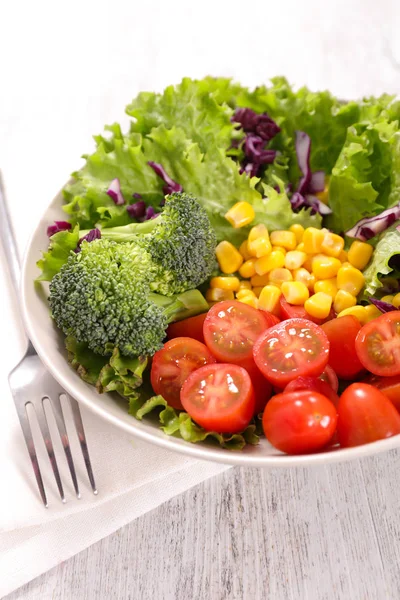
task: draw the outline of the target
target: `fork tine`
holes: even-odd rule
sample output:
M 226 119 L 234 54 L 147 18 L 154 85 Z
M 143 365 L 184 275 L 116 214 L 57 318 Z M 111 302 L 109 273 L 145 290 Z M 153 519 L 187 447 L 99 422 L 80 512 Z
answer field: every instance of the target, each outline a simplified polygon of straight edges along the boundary
M 44 440 L 48 455 L 59 492 L 62 502 L 65 503 L 66 501 L 62 484 L 59 472 L 57 461 L 55 455 L 52 441 L 48 424 L 47 416 L 44 410 L 43 399 L 41 409 L 35 411 L 41 432 Z
M 15 405 L 23 434 L 30 458 L 42 501 L 45 507 L 48 508 L 48 504 L 40 469 L 37 457 L 32 433 L 27 411 L 27 405 L 32 403 L 20 404 L 16 403 Z
M 81 497 L 74 464 L 71 452 L 69 439 L 67 432 L 59 394 L 56 394 L 48 397 L 53 410 L 53 414 L 55 418 L 67 461 L 69 468 L 73 484 L 77 498 Z
M 72 398 L 67 394 L 65 392 L 65 395 L 68 399 L 71 407 L 76 428 L 81 448 L 89 479 L 93 492 L 96 495 L 98 492 L 95 481 L 91 464 L 85 433 L 80 410 L 79 406 L 76 400 Z

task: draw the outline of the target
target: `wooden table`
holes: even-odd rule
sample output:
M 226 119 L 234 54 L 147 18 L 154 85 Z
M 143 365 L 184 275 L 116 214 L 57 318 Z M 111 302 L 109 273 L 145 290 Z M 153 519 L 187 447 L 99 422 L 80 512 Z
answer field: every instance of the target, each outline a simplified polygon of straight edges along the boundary
M 400 596 L 400 503 L 399 482 L 400 452 L 393 451 L 375 457 L 339 465 L 309 469 L 268 470 L 235 468 L 194 488 L 159 507 L 8 596 L 7 600 L 206 600 L 397 600 Z

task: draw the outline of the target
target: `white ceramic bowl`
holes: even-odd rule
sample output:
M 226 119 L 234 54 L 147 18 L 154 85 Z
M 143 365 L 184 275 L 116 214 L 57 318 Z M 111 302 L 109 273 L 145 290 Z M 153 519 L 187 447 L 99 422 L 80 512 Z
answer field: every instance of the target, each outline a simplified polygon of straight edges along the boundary
M 155 420 L 147 420 L 139 421 L 128 414 L 126 402 L 110 394 L 98 394 L 94 387 L 81 380 L 78 375 L 68 364 L 62 334 L 57 330 L 49 316 L 47 300 L 47 286 L 33 283 L 39 272 L 36 263 L 49 242 L 46 233 L 47 226 L 57 220 L 66 219 L 62 209 L 62 195 L 60 191 L 41 219 L 30 241 L 24 258 L 21 291 L 23 316 L 28 334 L 39 355 L 49 370 L 62 386 L 78 401 L 100 416 L 116 426 L 148 442 L 198 458 L 229 464 L 262 467 L 303 466 L 341 461 L 373 454 L 398 447 L 400 443 L 400 435 L 374 443 L 350 449 L 342 449 L 302 456 L 289 456 L 279 453 L 263 438 L 258 446 L 248 446 L 242 451 L 231 451 L 206 443 L 193 444 L 164 434 Z

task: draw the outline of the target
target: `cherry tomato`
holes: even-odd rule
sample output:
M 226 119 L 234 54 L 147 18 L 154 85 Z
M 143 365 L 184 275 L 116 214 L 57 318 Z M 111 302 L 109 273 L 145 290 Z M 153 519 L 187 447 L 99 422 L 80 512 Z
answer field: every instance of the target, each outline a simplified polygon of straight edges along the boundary
M 169 324 L 167 331 L 167 335 L 168 339 L 172 339 L 178 337 L 189 337 L 204 343 L 203 327 L 204 323 L 207 313 L 202 313 L 202 314 L 192 317 L 173 323 Z
M 298 377 L 290 382 L 285 388 L 284 393 L 288 392 L 302 390 L 311 390 L 320 393 L 326 397 L 337 407 L 339 401 L 339 397 L 329 384 L 317 377 Z
M 355 342 L 358 333 L 361 327 L 359 321 L 352 315 L 342 316 L 325 323 L 321 326 L 328 338 L 330 343 L 329 363 L 339 378 L 346 379 L 353 379 L 363 370 L 363 366 L 360 361 L 356 353 Z
M 393 311 L 382 315 L 364 325 L 359 332 L 357 336 L 355 346 L 358 357 L 363 366 L 369 371 L 376 375 L 387 376 L 394 376 L 400 374 L 400 311 Z
M 182 385 L 190 374 L 197 369 L 205 365 L 215 363 L 216 360 L 205 345 L 198 341 L 187 337 L 179 337 L 167 342 L 161 350 L 157 351 L 153 357 L 150 377 L 152 387 L 155 393 L 161 395 L 168 403 L 172 407 L 179 410 L 183 409 L 180 399 L 180 393 Z
M 254 413 L 255 415 L 261 413 L 264 409 L 267 402 L 270 398 L 272 394 L 272 387 L 269 381 L 263 376 L 261 372 L 258 368 L 254 361 L 250 364 L 246 364 L 246 369 L 250 376 L 252 383 L 254 392 L 255 400 L 255 406 Z
M 327 364 L 329 353 L 329 342 L 323 330 L 318 326 L 310 321 L 303 319 L 288 319 L 270 328 L 259 337 L 254 346 L 254 357 L 257 365 L 265 377 L 274 385 L 283 387 L 298 376 L 317 376 L 321 374 Z
M 289 304 L 286 300 L 282 294 L 280 300 L 280 312 L 282 320 L 294 318 L 300 318 L 309 320 L 319 325 L 335 317 L 335 313 L 332 309 L 327 319 L 320 319 L 316 317 L 309 315 L 303 306 L 297 306 Z
M 314 452 L 320 450 L 330 442 L 335 432 L 337 421 L 337 412 L 333 404 L 323 395 L 312 390 L 302 390 L 283 393 L 273 397 L 268 403 L 263 415 L 263 430 L 269 442 L 277 449 L 288 454 L 302 454 Z
M 206 430 L 224 433 L 236 433 L 244 430 L 253 416 L 255 405 L 253 387 L 248 372 L 240 366 L 231 364 L 213 364 L 202 367 L 191 374 L 182 386 L 181 395 L 181 401 L 184 408 L 193 419 Z
M 328 364 L 325 368 L 323 372 L 319 377 L 321 380 L 326 382 L 331 386 L 333 390 L 337 393 L 339 385 L 338 377 L 332 367 Z
M 387 438 L 400 433 L 400 416 L 391 402 L 381 391 L 366 383 L 352 383 L 341 395 L 338 408 L 338 436 L 341 447 L 352 447 Z
M 275 315 L 267 311 L 261 311 L 267 323 L 267 327 L 269 327 L 275 325 L 280 322 L 280 319 Z
M 247 362 L 253 362 L 253 346 L 256 339 L 270 326 L 263 312 L 236 300 L 219 302 L 211 307 L 204 322 L 204 337 L 206 345 L 218 361 L 246 366 Z
M 371 375 L 362 382 L 367 383 L 378 389 L 392 402 L 396 409 L 400 412 L 400 375 L 395 376 L 391 377 L 382 377 L 374 375 Z

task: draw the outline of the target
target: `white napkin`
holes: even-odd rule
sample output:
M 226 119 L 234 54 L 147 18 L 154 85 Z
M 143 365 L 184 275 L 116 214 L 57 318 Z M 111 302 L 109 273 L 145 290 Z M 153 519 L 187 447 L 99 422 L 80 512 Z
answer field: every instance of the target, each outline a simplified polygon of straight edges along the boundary
M 211 476 L 226 470 L 226 466 L 203 462 L 185 457 L 136 440 L 82 408 L 82 413 L 99 495 L 92 495 L 79 447 L 74 435 L 70 436 L 82 494 L 81 500 L 75 498 L 62 450 L 58 445 L 59 464 L 67 498 L 65 506 L 61 503 L 45 450 L 41 447 L 42 469 L 49 501 L 48 510 L 41 503 L 32 469 L 7 381 L 8 372 L 17 364 L 23 354 L 25 339 L 16 306 L 16 299 L 9 281 L 3 254 L 0 248 L 0 480 L 0 598 L 8 593 L 172 497 Z M 10 192 L 17 183 L 17 174 L 11 169 L 3 169 L 4 180 L 10 182 L 9 201 L 21 246 L 26 239 L 27 234 L 56 190 L 45 190 L 42 201 L 35 204 L 23 203 L 22 210 L 26 209 L 31 218 L 22 222 L 18 218 L 20 211 L 15 202 L 16 196 Z

